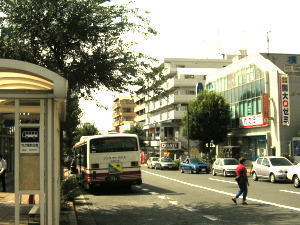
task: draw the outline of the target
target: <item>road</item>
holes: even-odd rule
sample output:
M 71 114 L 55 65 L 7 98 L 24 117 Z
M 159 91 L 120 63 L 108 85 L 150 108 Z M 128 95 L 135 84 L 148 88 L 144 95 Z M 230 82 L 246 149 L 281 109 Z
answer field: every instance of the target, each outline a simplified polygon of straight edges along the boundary
M 238 201 L 238 205 L 233 204 L 231 197 L 237 192 L 238 188 L 233 177 L 213 176 L 210 174 L 182 174 L 178 171 L 157 170 L 149 169 L 143 166 L 142 170 L 143 182 L 142 186 L 134 186 L 130 189 L 108 189 L 99 191 L 93 194 L 84 193 L 89 206 L 87 210 L 78 214 L 79 221 L 79 225 L 86 224 L 87 212 L 89 210 L 89 225 L 97 224 L 102 225 L 148 225 L 209 224 L 215 225 L 224 224 L 247 224 L 279 225 L 296 224 L 300 224 L 300 189 L 295 189 L 291 183 L 277 183 L 273 184 L 266 181 L 253 181 L 250 178 L 248 205 L 241 205 L 241 200 Z

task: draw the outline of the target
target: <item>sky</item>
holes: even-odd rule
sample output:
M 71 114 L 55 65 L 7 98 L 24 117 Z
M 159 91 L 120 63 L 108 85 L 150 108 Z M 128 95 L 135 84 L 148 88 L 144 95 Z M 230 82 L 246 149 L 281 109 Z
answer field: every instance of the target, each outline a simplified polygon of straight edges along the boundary
M 300 0 L 183 0 L 135 0 L 135 7 L 148 11 L 152 26 L 160 33 L 157 36 L 146 41 L 141 41 L 137 49 L 147 54 L 160 59 L 165 57 L 184 58 L 213 58 L 220 57 L 221 53 L 230 54 L 237 53 L 239 49 L 247 49 L 249 54 L 253 54 L 261 52 L 267 52 L 280 53 L 296 53 L 300 54 L 300 39 L 299 18 Z M 115 96 L 114 93 L 103 91 L 95 95 L 95 99 L 108 108 L 108 110 L 102 109 L 97 107 L 95 101 L 80 101 L 83 111 L 82 122 L 93 122 L 100 131 L 106 131 L 112 129 L 112 101 Z

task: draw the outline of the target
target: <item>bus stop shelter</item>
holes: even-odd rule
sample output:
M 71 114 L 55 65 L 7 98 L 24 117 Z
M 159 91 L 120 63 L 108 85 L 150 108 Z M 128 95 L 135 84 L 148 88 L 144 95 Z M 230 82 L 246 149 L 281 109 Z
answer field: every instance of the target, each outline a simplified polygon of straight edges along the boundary
M 65 117 L 65 102 L 67 90 L 67 80 L 55 73 L 43 67 L 26 62 L 16 60 L 4 59 L 0 59 L 0 154 L 4 155 L 8 163 L 8 169 L 14 172 L 15 207 L 15 224 L 19 224 L 20 219 L 23 215 L 23 208 L 34 207 L 38 209 L 39 213 L 39 223 L 43 225 L 58 225 L 60 217 L 60 168 L 61 134 L 60 125 Z M 37 201 L 30 202 L 35 205 L 23 205 L 21 199 L 23 195 L 37 196 Z

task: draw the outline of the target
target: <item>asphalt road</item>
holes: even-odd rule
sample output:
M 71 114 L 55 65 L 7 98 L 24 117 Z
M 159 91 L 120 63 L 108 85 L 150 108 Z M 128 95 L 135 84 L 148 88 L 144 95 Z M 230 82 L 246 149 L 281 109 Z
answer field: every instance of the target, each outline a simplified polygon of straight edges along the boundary
M 273 184 L 266 181 L 254 181 L 250 180 L 248 199 L 248 205 L 241 205 L 241 199 L 236 206 L 231 200 L 231 197 L 239 190 L 233 177 L 213 176 L 210 174 L 182 174 L 178 171 L 157 170 L 149 169 L 143 166 L 143 184 L 140 186 L 134 186 L 130 189 L 113 189 L 111 188 L 98 191 L 93 194 L 86 193 L 85 197 L 89 204 L 88 208 L 90 220 L 89 225 L 97 224 L 102 225 L 153 225 L 210 224 L 214 225 L 227 224 L 244 224 L 281 225 L 300 224 L 300 189 L 295 189 L 291 183 L 277 183 Z M 84 212 L 79 217 L 79 225 L 86 224 Z

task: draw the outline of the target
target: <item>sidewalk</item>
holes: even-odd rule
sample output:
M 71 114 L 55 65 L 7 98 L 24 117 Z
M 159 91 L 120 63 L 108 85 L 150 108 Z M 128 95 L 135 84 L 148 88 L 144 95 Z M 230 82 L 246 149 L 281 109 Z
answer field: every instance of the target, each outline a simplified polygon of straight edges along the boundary
M 12 173 L 8 173 L 6 178 L 6 182 L 7 192 L 1 192 L 0 193 L 0 225 L 14 225 L 15 202 L 14 185 L 14 181 Z M 71 203 L 68 208 L 67 210 L 61 210 L 60 223 L 62 225 L 77 225 L 77 221 L 75 212 L 75 208 L 73 204 L 74 203 Z M 28 223 L 28 216 L 26 212 L 27 210 L 28 212 L 28 206 L 24 211 L 20 217 L 20 224 L 23 225 L 27 225 Z M 27 204 L 28 202 L 28 195 L 24 195 L 23 197 L 22 195 L 22 204 Z M 2 186 L 0 189 L 2 191 Z

